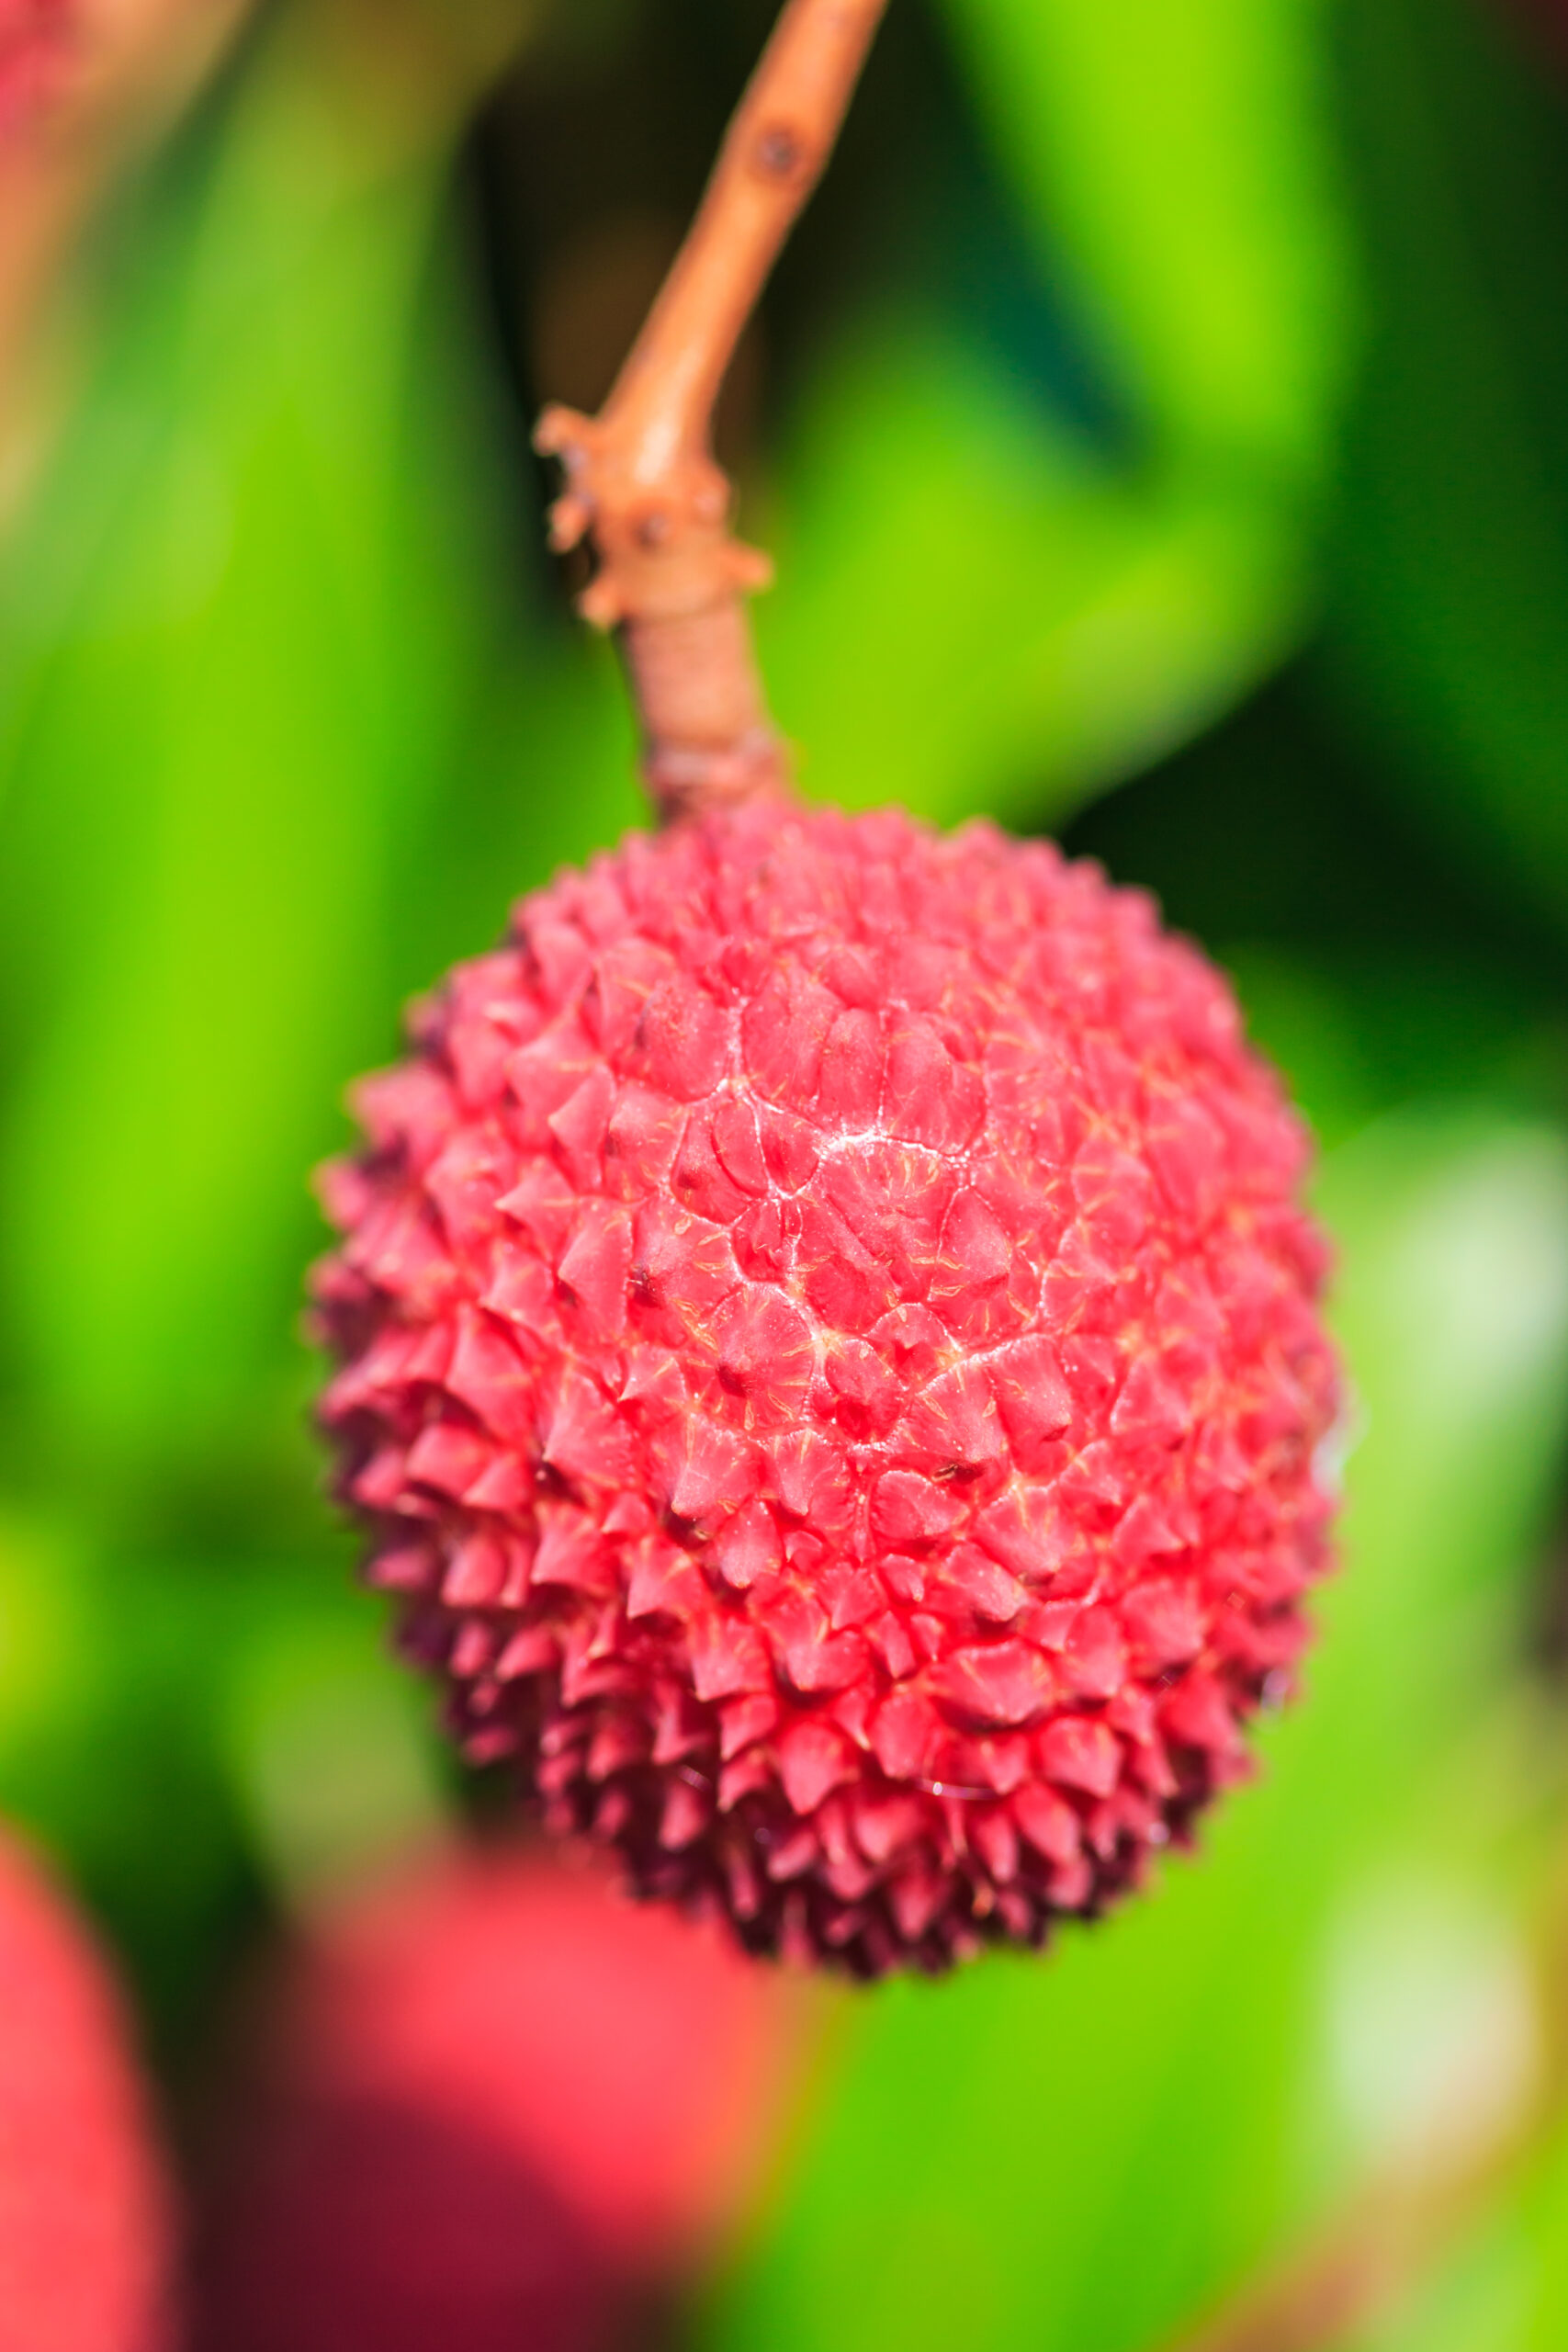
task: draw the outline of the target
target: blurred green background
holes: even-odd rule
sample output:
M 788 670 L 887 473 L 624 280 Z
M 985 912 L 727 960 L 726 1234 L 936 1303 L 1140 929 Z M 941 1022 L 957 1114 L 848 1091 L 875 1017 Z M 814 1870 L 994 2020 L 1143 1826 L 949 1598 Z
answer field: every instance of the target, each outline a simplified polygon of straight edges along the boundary
M 1051 831 L 1144 884 L 1224 962 L 1315 1125 L 1356 1403 L 1342 1579 L 1325 1595 L 1307 1704 L 1265 1730 L 1266 1768 L 1147 1904 L 1034 1960 L 859 1995 L 842 2007 L 766 2210 L 691 2301 L 685 2335 L 707 2352 L 1323 2346 L 1352 2352 L 1545 2352 L 1568 2341 L 1568 17 L 1474 0 L 896 0 L 839 155 L 743 349 L 720 425 L 748 531 L 780 560 L 757 620 L 771 691 L 812 794 Z M 676 240 L 770 12 L 751 0 L 295 0 L 255 17 L 194 110 L 100 202 L 61 300 L 62 388 L 0 538 L 0 1804 L 56 1852 L 121 1953 L 171 2094 L 186 2083 L 237 1956 L 343 1861 L 397 1850 L 465 1802 L 321 1499 L 297 1300 L 319 1227 L 305 1173 L 344 1137 L 343 1083 L 394 1049 L 400 1003 L 498 933 L 511 898 L 639 817 L 619 681 L 540 551 L 547 483 L 525 447 L 542 398 L 597 399 Z

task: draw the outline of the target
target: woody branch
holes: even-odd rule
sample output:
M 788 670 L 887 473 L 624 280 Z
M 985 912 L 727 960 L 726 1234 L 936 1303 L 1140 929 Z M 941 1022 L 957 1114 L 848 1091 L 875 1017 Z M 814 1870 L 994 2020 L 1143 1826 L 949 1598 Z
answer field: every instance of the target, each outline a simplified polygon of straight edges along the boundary
M 742 597 L 772 577 L 768 560 L 730 535 L 731 488 L 710 453 L 712 411 L 735 346 L 790 229 L 823 171 L 886 0 L 789 0 L 735 115 L 692 229 L 598 418 L 554 405 L 540 419 L 535 445 L 563 461 L 567 486 L 551 512 L 551 544 L 563 551 L 587 538 L 596 558 L 595 578 L 580 601 L 585 618 L 617 632 L 642 730 L 644 777 L 664 818 L 788 784 L 785 753 L 766 713 Z

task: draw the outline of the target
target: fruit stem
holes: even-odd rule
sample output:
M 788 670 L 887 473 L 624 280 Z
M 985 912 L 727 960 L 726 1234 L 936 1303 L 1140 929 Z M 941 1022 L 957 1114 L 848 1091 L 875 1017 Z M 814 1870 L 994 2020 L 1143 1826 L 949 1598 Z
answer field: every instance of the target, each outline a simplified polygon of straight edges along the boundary
M 551 405 L 536 429 L 536 447 L 562 460 L 567 486 L 551 511 L 551 544 L 561 552 L 587 538 L 596 557 L 596 574 L 579 604 L 586 619 L 616 631 L 643 736 L 643 776 L 664 820 L 764 789 L 788 789 L 787 754 L 766 713 L 742 596 L 770 581 L 769 560 L 730 536 L 731 487 L 710 453 L 712 410 L 737 343 L 789 231 L 824 169 L 886 0 L 789 0 L 732 119 L 695 220 L 598 418 Z

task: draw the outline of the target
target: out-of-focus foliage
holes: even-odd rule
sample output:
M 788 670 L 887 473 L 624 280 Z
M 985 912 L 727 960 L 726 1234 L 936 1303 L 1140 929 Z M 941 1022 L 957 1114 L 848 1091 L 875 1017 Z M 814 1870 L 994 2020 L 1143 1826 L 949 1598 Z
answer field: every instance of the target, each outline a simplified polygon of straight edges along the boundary
M 1497 0 L 895 0 L 840 154 L 772 290 L 731 423 L 747 529 L 775 548 L 781 584 L 757 609 L 769 680 L 814 792 L 1072 830 L 1223 955 L 1328 1147 L 1320 1197 L 1344 1252 L 1338 1315 L 1357 1386 L 1347 1553 L 1303 1706 L 1268 1729 L 1262 1773 L 1147 1901 L 1055 1952 L 844 2001 L 773 2201 L 693 2313 L 707 2346 L 971 2344 L 980 2352 L 1153 2352 L 1382 2195 L 1458 2200 L 1442 2256 L 1332 2339 L 1375 2352 L 1543 2352 L 1563 2330 L 1563 2097 L 1533 1974 L 1564 1849 L 1550 1558 L 1568 1412 L 1568 777 L 1564 82 Z M 0 1804 L 50 1841 L 118 1939 L 169 2064 L 188 2078 L 207 2008 L 247 1936 L 452 1822 L 464 1800 L 316 1494 L 298 1286 L 318 1233 L 304 1173 L 340 1136 L 343 1082 L 391 1050 L 399 1001 L 494 934 L 511 896 L 637 819 L 629 729 L 612 656 L 580 632 L 537 549 L 544 490 L 524 438 L 545 365 L 684 210 L 770 12 L 763 0 L 296 0 L 265 14 L 193 119 L 108 209 L 74 289 L 88 354 L 48 466 L 0 550 Z
M 389 902 L 409 894 L 442 785 L 469 732 L 501 627 L 460 419 L 473 395 L 451 362 L 451 273 L 438 268 L 444 174 L 460 115 L 437 88 L 422 123 L 370 76 L 353 103 L 326 43 L 288 24 L 258 46 L 168 173 L 144 190 L 115 258 L 101 370 L 9 560 L 5 605 L 6 1114 L 1 1162 L 10 1476 L 39 1543 L 71 1566 L 33 1577 L 75 1636 L 57 1668 L 76 1735 L 51 1718 L 62 1752 L 48 1776 L 20 1758 L 16 1802 L 80 1849 L 90 1881 L 171 1990 L 202 1962 L 197 1917 L 228 1896 L 241 1857 L 212 1747 L 228 1643 L 250 1638 L 256 1611 L 300 1605 L 302 1569 L 277 1571 L 299 1544 L 321 1552 L 295 1327 L 299 1266 L 315 1233 L 302 1174 L 337 1132 L 336 1097 L 350 1069 L 386 1048 L 390 1007 L 412 976 L 389 932 Z
M 1330 462 L 1348 333 L 1348 265 L 1320 95 L 1322 12 L 1314 0 L 1149 0 L 1111 10 L 1092 0 L 946 0 L 947 40 L 970 87 L 1018 254 L 988 253 L 978 222 L 955 289 L 927 274 L 862 308 L 805 395 L 784 475 L 781 591 L 761 624 L 784 718 L 807 746 L 811 786 L 840 800 L 872 803 L 887 791 L 947 818 L 1001 800 L 1041 819 L 1181 738 L 1287 648 L 1304 620 L 1318 496 Z M 1056 379 L 1026 364 L 1029 335 L 1055 344 Z M 960 224 L 975 194 L 952 189 Z M 998 283 L 1010 259 L 1023 284 Z
M 1371 324 L 1363 390 L 1348 450 L 1335 644 L 1389 747 L 1388 772 L 1428 823 L 1443 825 L 1457 848 L 1497 858 L 1505 886 L 1563 916 L 1568 912 L 1568 677 L 1562 657 L 1568 619 L 1568 334 L 1560 290 L 1568 234 L 1568 165 L 1562 143 L 1562 55 L 1527 50 L 1508 15 L 1448 0 L 1363 0 L 1345 19 L 1351 102 L 1346 110 L 1347 142 L 1363 228 Z

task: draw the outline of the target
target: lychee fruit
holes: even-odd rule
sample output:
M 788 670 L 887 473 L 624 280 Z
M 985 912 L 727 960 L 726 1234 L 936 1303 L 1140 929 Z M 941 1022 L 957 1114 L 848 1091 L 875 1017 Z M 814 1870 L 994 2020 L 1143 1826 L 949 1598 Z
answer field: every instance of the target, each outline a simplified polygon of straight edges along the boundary
M 1336 1367 L 1316 1312 L 1325 1250 L 1297 1201 L 1306 1141 L 1272 1074 L 1247 1046 L 1226 983 L 1140 894 L 981 822 L 946 837 L 895 811 L 852 817 L 764 798 L 636 838 L 520 903 L 502 948 L 457 970 L 414 1019 L 409 1058 L 356 1091 L 366 1148 L 326 1172 L 326 1205 L 346 1238 L 315 1277 L 320 1326 L 341 1362 L 322 1410 L 342 1453 L 342 1492 L 370 1527 L 369 1580 L 400 1597 L 405 1646 L 446 1679 L 453 1728 L 473 1760 L 512 1757 L 550 1827 L 616 1846 L 639 1890 L 719 1905 L 750 1948 L 835 1959 L 857 1973 L 943 1964 L 991 1939 L 1038 1944 L 1058 1915 L 1098 1912 L 1247 1760 L 1245 1719 L 1291 1680 L 1331 1508 L 1317 1457 L 1336 1416 Z
M 68 78 L 77 48 L 79 29 L 71 0 L 0 0 L 0 138 L 16 126 L 28 124 L 56 99 Z
M 169 2199 L 118 1999 L 86 1932 L 30 1857 L 9 1835 L 0 1835 L 0 2342 L 33 2352 L 159 2352 L 168 2342 L 171 2236 Z
M 243 2063 L 228 2084 L 197 2273 L 195 2352 L 593 2352 L 625 2341 L 656 2300 L 695 2267 L 754 2193 L 773 2144 L 805 2016 L 786 1983 L 763 1976 L 715 1928 L 659 1906 L 631 1906 L 601 1871 L 571 1866 L 552 1854 L 499 1851 L 425 1864 L 313 1921 L 243 2010 Z

